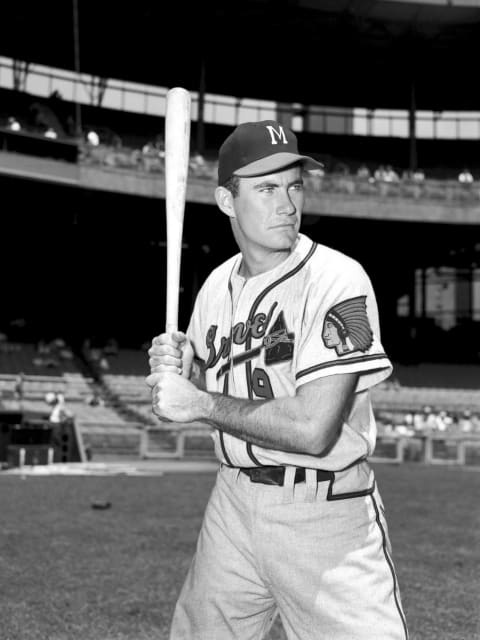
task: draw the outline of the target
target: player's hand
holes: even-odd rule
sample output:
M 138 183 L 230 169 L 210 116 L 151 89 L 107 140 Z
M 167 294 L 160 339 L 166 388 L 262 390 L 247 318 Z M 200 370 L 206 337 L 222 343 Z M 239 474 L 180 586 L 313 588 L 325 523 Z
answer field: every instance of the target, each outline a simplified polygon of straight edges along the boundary
M 161 419 L 176 422 L 191 422 L 202 418 L 209 398 L 208 394 L 198 389 L 195 385 L 185 378 L 174 373 L 166 371 L 167 372 L 153 373 L 147 377 L 146 382 L 152 389 L 152 409 L 154 414 Z
M 179 331 L 169 333 L 164 333 L 153 338 L 152 345 L 148 351 L 149 359 L 149 364 L 151 373 L 158 373 L 167 372 L 179 374 L 186 378 L 190 378 L 194 354 L 193 348 L 191 342 L 183 332 Z

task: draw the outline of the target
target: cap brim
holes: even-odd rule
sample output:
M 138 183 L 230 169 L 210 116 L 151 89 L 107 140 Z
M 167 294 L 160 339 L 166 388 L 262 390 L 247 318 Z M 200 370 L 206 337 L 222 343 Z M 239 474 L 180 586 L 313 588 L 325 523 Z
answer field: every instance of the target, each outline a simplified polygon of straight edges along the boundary
M 304 169 L 311 170 L 323 168 L 323 164 L 308 156 L 285 152 L 280 152 L 260 159 L 242 167 L 234 172 L 234 175 L 242 177 L 252 177 L 271 173 L 298 162 L 302 164 Z

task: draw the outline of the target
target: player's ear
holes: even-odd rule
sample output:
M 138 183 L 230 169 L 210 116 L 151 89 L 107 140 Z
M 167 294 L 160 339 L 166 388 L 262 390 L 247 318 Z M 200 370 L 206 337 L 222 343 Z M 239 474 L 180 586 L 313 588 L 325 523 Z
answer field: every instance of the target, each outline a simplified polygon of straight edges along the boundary
M 221 211 L 231 218 L 235 218 L 236 217 L 235 213 L 234 200 L 232 193 L 224 187 L 220 186 L 215 189 L 215 197 L 217 205 Z

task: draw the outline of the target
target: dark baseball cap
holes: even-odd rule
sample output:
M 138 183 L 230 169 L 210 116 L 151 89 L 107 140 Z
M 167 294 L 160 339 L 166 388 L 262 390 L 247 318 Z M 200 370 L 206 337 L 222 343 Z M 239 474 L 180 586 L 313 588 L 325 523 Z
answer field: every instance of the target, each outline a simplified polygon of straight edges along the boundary
M 222 185 L 233 175 L 248 177 L 272 173 L 299 161 L 308 170 L 316 169 L 324 167 L 321 163 L 308 156 L 300 155 L 298 151 L 297 137 L 289 128 L 273 120 L 266 120 L 257 122 L 248 122 L 238 125 L 232 133 L 226 138 L 219 150 L 218 173 L 218 184 Z

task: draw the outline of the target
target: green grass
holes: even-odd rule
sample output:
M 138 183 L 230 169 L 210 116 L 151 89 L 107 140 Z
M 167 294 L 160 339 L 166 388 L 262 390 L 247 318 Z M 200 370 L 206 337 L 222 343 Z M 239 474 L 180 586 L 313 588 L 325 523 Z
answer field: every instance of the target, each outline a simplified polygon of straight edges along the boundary
M 214 481 L 212 473 L 169 474 L 159 477 L 45 477 L 0 475 L 0 640 L 162 640 L 167 638 L 169 622 L 174 603 L 190 561 L 207 498 Z M 480 637 L 480 472 L 407 464 L 403 466 L 376 465 L 377 476 L 386 507 L 395 561 L 412 640 L 474 640 Z M 92 510 L 92 501 L 111 501 L 111 510 Z M 284 634 L 278 623 L 270 635 L 270 640 L 283 640 Z

